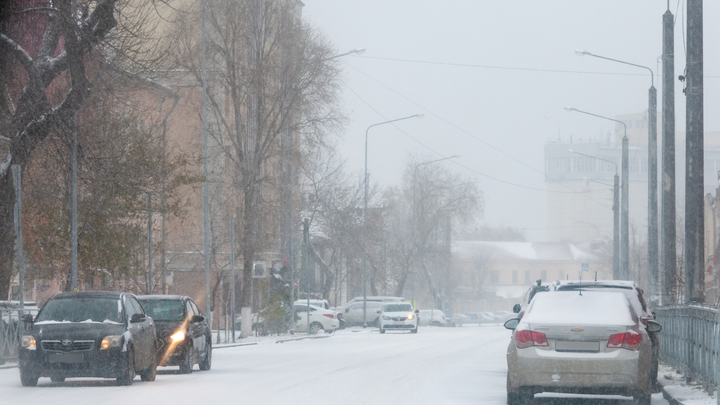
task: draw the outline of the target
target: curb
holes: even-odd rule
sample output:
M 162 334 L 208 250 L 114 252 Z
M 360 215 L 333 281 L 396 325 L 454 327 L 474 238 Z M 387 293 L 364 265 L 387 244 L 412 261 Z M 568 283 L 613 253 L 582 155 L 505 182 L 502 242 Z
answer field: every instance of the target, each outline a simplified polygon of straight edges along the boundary
M 323 335 L 319 336 L 306 336 L 295 338 L 284 339 L 278 340 L 274 343 L 283 343 L 293 341 L 297 341 L 307 339 L 318 339 L 329 338 L 332 336 L 330 335 Z
M 662 393 L 664 398 L 668 401 L 670 405 L 683 405 L 682 402 L 675 398 L 670 395 L 670 393 L 666 390 L 665 385 L 662 385 L 661 390 Z
M 215 350 L 215 349 L 219 349 L 235 347 L 246 346 L 256 345 L 259 343 L 257 342 L 247 342 L 245 343 L 233 343 L 227 344 L 213 345 L 212 349 Z
M 17 368 L 18 366 L 18 364 L 16 363 L 12 363 L 10 364 L 6 364 L 0 365 L 0 369 L 4 369 Z

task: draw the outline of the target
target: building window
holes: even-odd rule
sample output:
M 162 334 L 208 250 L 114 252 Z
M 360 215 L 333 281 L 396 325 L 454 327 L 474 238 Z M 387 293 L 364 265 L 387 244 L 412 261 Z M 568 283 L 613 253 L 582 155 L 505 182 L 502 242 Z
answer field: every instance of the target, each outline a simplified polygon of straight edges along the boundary
M 490 275 L 490 279 L 491 283 L 495 283 L 495 284 L 499 283 L 499 272 L 497 271 L 492 271 Z
M 565 278 L 565 274 L 563 270 L 558 270 L 558 279 L 560 280 L 564 280 Z
M 532 283 L 530 271 L 526 270 L 525 273 L 525 284 L 529 284 L 528 285 Z
M 540 278 L 542 282 L 545 282 L 547 278 L 547 271 L 545 270 L 541 270 L 540 274 Z
M 515 285 L 519 284 L 518 279 L 518 272 L 517 270 L 513 270 L 512 273 L 512 284 Z
M 570 172 L 570 158 L 548 158 L 547 161 L 547 173 L 566 173 Z
M 587 157 L 573 157 L 573 173 L 584 173 L 595 172 L 595 159 Z

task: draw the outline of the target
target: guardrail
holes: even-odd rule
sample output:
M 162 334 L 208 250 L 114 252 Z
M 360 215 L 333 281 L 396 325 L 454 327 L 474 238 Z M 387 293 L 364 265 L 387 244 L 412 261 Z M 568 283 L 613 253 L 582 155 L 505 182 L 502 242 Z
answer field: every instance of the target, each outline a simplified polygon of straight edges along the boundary
M 685 376 L 701 383 L 704 389 L 711 393 L 720 385 L 720 318 L 718 309 L 700 306 L 688 305 L 679 305 L 677 306 L 659 307 L 654 310 L 658 321 L 663 327 L 660 337 L 660 358 L 673 367 L 683 372 Z
M 21 313 L 28 313 L 27 310 L 0 308 L 0 365 L 9 362 L 17 362 L 19 349 L 19 343 L 25 329 L 24 324 L 20 319 Z

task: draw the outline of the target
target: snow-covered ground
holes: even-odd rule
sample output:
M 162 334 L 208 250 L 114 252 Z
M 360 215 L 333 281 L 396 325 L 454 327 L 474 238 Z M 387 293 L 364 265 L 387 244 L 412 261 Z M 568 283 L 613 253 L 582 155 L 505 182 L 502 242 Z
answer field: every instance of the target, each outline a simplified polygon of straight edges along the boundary
M 17 369 L 0 369 L 0 404 L 100 404 L 104 405 L 151 404 L 329 404 L 505 404 L 506 350 L 510 333 L 500 326 L 466 326 L 459 328 L 422 327 L 417 335 L 404 332 L 379 334 L 376 329 L 359 329 L 338 331 L 326 338 L 289 341 L 279 344 L 277 337 L 249 338 L 257 345 L 219 348 L 214 351 L 212 371 L 199 372 L 197 366 L 191 375 L 176 374 L 178 368 L 162 368 L 155 382 L 146 383 L 137 378 L 131 387 L 117 387 L 113 380 L 91 379 L 69 379 L 64 383 L 55 384 L 46 378 L 41 378 L 37 387 L 21 387 Z M 568 404 L 630 405 L 628 398 L 575 399 L 552 397 L 542 394 L 536 400 L 537 405 Z M 653 396 L 653 405 L 667 404 L 659 393 Z

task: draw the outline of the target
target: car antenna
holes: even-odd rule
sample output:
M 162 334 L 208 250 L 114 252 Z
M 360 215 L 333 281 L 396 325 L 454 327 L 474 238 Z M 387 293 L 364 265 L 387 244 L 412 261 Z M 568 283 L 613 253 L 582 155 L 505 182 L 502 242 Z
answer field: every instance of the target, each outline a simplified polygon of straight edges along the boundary
M 582 271 L 579 276 L 579 295 L 582 296 Z

